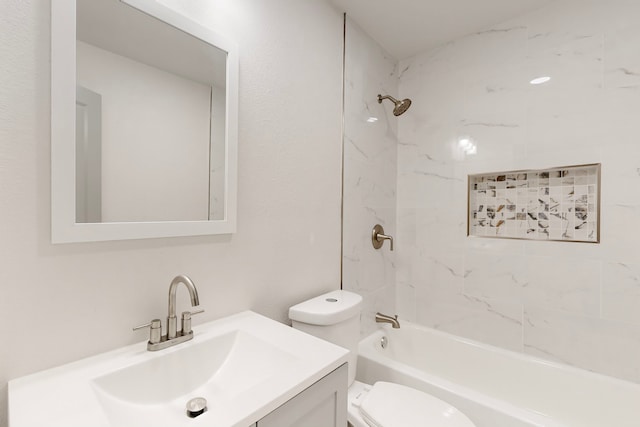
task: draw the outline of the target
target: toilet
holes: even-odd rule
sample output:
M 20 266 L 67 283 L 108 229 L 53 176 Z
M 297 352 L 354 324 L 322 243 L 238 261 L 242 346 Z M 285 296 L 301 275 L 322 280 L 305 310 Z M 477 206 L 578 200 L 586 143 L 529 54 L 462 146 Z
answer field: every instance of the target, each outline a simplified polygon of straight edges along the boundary
M 474 423 L 455 407 L 433 396 L 418 390 L 398 384 L 380 381 L 370 385 L 355 380 L 357 357 L 357 348 L 360 337 L 360 316 L 362 296 L 348 291 L 338 290 L 305 301 L 290 308 L 289 315 L 293 327 L 300 330 L 350 350 L 348 358 L 348 421 L 352 427 L 405 427 L 409 426 L 466 427 L 475 427 Z

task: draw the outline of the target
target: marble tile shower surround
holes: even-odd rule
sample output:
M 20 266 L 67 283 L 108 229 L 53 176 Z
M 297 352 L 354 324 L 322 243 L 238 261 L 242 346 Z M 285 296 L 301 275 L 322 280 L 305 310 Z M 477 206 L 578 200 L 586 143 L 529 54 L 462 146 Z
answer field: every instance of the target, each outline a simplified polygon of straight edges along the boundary
M 384 51 L 351 20 L 347 18 L 346 37 L 345 83 L 344 167 L 343 222 L 343 288 L 362 294 L 364 306 L 362 311 L 361 332 L 364 337 L 377 328 L 374 320 L 376 311 L 395 313 L 395 252 L 390 252 L 388 243 L 377 251 L 371 245 L 371 232 L 374 224 L 382 224 L 386 233 L 395 236 L 396 216 L 396 188 L 397 118 L 393 116 L 391 104 L 377 102 L 377 93 L 397 95 L 398 86 L 397 61 Z
M 468 220 L 467 231 L 469 236 L 484 237 L 511 238 L 598 243 L 599 239 L 600 177 L 600 164 L 596 165 L 574 166 L 541 170 L 518 171 L 468 175 Z
M 640 383 L 640 228 L 633 225 L 640 222 L 640 124 L 640 56 L 637 48 L 640 44 L 640 2 L 625 0 L 559 0 L 530 14 L 500 24 L 399 62 L 399 96 L 413 99 L 412 108 L 398 120 L 396 243 L 396 303 L 399 316 L 436 328 L 498 346 Z M 475 238 L 467 237 L 467 176 L 492 171 L 528 170 L 551 165 L 576 165 L 602 163 L 600 244 Z M 459 148 L 462 138 L 474 140 L 477 152 L 472 155 Z M 548 83 L 534 86 L 528 83 L 540 75 L 552 77 Z

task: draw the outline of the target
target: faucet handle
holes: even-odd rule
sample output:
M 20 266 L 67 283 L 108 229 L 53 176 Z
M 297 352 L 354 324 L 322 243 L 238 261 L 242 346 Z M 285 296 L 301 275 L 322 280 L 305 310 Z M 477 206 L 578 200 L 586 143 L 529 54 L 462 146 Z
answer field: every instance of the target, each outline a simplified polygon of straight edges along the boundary
M 205 310 L 201 309 L 193 312 L 189 312 L 189 311 L 182 312 L 181 318 L 182 328 L 182 335 L 188 334 L 192 332 L 191 323 L 191 317 L 195 315 L 203 313 Z
M 149 343 L 154 344 L 159 343 L 161 339 L 162 332 L 161 319 L 153 319 L 151 322 L 141 325 L 134 327 L 133 331 L 149 327 L 150 329 L 150 334 Z
M 392 236 L 384 234 L 384 229 L 380 224 L 376 224 L 372 230 L 371 239 L 374 249 L 380 249 L 386 239 L 390 242 L 390 250 L 393 251 L 394 249 L 394 241 Z

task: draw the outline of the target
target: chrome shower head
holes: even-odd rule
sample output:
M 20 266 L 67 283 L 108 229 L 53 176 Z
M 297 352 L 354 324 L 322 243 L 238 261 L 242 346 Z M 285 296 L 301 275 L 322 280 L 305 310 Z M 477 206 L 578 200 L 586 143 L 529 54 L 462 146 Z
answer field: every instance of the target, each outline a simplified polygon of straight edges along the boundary
M 412 101 L 409 99 L 405 99 L 401 101 L 394 98 L 388 95 L 383 96 L 380 94 L 378 94 L 378 103 L 382 103 L 382 99 L 387 99 L 391 100 L 394 104 L 393 114 L 396 116 L 399 116 L 405 112 L 410 106 Z

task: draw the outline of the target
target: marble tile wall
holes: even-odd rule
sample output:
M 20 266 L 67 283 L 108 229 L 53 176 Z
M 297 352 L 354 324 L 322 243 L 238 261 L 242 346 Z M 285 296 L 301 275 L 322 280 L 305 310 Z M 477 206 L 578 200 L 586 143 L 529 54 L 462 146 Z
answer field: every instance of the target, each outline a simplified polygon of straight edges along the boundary
M 413 99 L 412 109 L 398 119 L 397 172 L 396 304 L 399 315 L 436 328 L 520 352 L 568 364 L 640 383 L 640 228 L 634 225 L 640 223 L 640 83 L 640 25 L 640 2 L 628 0 L 559 0 L 530 14 L 496 25 L 399 63 L 399 97 Z M 601 162 L 601 243 L 584 243 L 470 238 L 466 236 L 466 188 L 468 174 Z M 547 83 L 532 86 L 531 79 L 544 76 L 552 77 Z M 474 149 L 459 141 L 474 141 Z
M 382 224 L 386 233 L 395 236 L 396 219 L 397 131 L 397 120 L 392 113 L 392 104 L 387 101 L 380 105 L 377 100 L 377 94 L 387 94 L 397 97 L 398 86 L 397 61 L 390 56 L 352 21 L 348 18 L 346 29 L 345 92 L 343 224 L 343 265 L 342 284 L 344 289 L 359 293 L 364 299 L 361 326 L 363 336 L 372 332 L 376 327 L 374 319 L 376 311 L 391 314 L 395 314 L 395 252 L 391 252 L 387 241 L 380 250 L 375 250 L 371 243 L 371 232 L 374 224 Z

